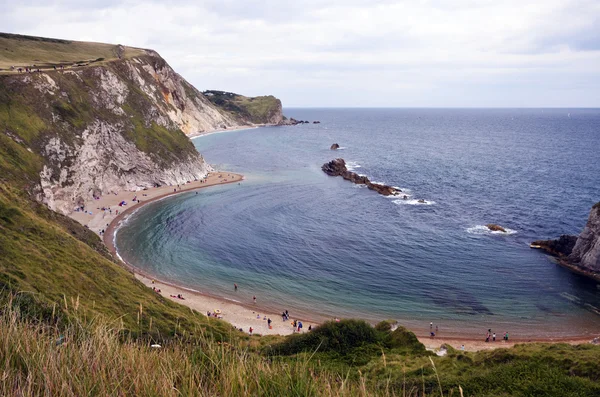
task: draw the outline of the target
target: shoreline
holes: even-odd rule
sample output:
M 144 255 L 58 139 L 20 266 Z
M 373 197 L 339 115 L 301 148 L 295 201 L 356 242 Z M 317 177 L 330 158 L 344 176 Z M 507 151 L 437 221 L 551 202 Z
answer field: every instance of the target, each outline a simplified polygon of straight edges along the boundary
M 270 126 L 265 124 L 257 124 L 253 125 L 249 125 L 232 127 L 223 129 L 221 128 L 203 132 L 192 133 L 186 136 L 191 140 L 196 139 L 202 137 L 215 134 L 229 132 L 246 130 L 257 129 L 263 127 Z
M 256 334 L 267 335 L 288 335 L 294 333 L 290 320 L 295 319 L 303 322 L 303 332 L 307 331 L 309 325 L 318 325 L 319 322 L 304 318 L 291 317 L 288 321 L 282 321 L 281 314 L 274 313 L 263 306 L 250 303 L 244 303 L 181 286 L 171 282 L 161 280 L 131 265 L 120 256 L 116 248 L 115 237 L 121 223 L 146 204 L 183 193 L 195 191 L 207 187 L 224 184 L 241 183 L 244 179 L 243 175 L 223 171 L 208 173 L 205 184 L 199 181 L 187 183 L 172 191 L 172 185 L 135 192 L 120 192 L 114 195 L 108 195 L 90 203 L 103 207 L 102 202 L 107 201 L 114 204 L 106 206 L 112 209 L 118 201 L 127 196 L 138 196 L 142 194 L 144 200 L 127 208 L 123 212 L 106 217 L 106 210 L 101 218 L 102 223 L 108 222 L 101 238 L 113 256 L 141 282 L 149 288 L 160 289 L 165 297 L 183 294 L 186 300 L 173 299 L 177 302 L 205 314 L 219 308 L 222 319 L 247 333 L 251 326 Z M 589 343 L 592 337 L 588 336 L 529 338 L 510 338 L 509 343 L 502 340 L 486 343 L 483 337 L 477 338 L 470 336 L 455 336 L 456 331 L 451 331 L 448 337 L 439 334 L 434 338 L 430 338 L 427 330 L 410 328 L 428 349 L 434 350 L 447 343 L 457 349 L 464 345 L 466 351 L 475 351 L 509 347 L 521 343 L 565 343 L 574 344 Z M 99 212 L 92 220 L 84 213 L 73 212 L 69 216 L 85 225 L 93 224 L 90 228 L 98 228 Z M 272 330 L 267 327 L 267 317 L 272 320 Z M 89 219 L 88 224 L 82 221 Z M 498 334 L 498 340 L 503 335 Z

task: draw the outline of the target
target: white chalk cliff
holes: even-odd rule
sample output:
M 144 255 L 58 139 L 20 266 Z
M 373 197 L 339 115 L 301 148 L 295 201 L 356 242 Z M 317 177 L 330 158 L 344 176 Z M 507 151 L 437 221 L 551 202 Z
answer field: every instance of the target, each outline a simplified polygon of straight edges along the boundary
M 39 186 L 33 189 L 37 198 L 54 210 L 65 213 L 71 212 L 75 206 L 94 197 L 125 189 L 133 191 L 157 185 L 179 184 L 203 178 L 211 169 L 186 135 L 252 124 L 249 120 L 219 108 L 179 75 L 156 52 L 147 50 L 143 55 L 101 64 L 63 70 L 5 76 L 2 80 L 12 111 L 30 115 L 28 131 L 21 131 L 18 123 L 1 126 L 4 133 L 42 158 Z

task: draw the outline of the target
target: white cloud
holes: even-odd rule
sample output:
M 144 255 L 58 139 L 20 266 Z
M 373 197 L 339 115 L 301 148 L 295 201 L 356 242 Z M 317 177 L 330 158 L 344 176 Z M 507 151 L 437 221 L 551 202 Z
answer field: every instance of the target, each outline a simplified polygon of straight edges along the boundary
M 414 1 L 310 0 L 306 1 L 270 0 L 218 0 L 161 2 L 143 1 L 109 1 L 102 3 L 69 0 L 50 2 L 25 1 L 4 4 L 0 24 L 9 32 L 82 40 L 110 42 L 156 49 L 179 72 L 200 89 L 225 89 L 250 95 L 275 94 L 287 105 L 304 106 L 600 106 L 600 3 L 594 0 L 478 1 Z

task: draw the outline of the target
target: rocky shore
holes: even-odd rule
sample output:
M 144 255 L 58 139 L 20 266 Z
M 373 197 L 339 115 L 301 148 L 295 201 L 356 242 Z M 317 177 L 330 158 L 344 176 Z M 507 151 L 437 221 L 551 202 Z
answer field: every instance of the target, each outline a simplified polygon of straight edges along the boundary
M 371 182 L 368 177 L 359 175 L 358 174 L 348 170 L 344 159 L 338 158 L 326 163 L 322 166 L 322 170 L 327 174 L 331 176 L 342 176 L 344 180 L 348 180 L 356 184 L 361 184 L 365 185 L 370 189 L 375 191 L 385 196 L 394 195 L 398 195 L 402 190 L 390 186 Z
M 539 240 L 531 243 L 531 247 L 541 249 L 559 258 L 559 263 L 564 266 L 576 272 L 600 281 L 600 202 L 592 207 L 587 223 L 583 230 L 579 236 L 563 235 L 558 239 L 552 240 Z

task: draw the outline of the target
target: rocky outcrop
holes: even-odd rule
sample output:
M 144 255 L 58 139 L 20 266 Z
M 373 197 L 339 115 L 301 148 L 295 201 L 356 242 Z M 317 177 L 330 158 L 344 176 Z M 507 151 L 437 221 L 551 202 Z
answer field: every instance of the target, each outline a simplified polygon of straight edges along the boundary
M 553 240 L 538 240 L 531 243 L 530 247 L 541 249 L 553 255 L 560 257 L 565 257 L 571 254 L 577 240 L 577 236 L 567 235 L 562 235 L 559 239 Z
M 336 150 L 340 148 L 340 145 L 336 143 L 335 143 L 331 145 L 330 150 Z
M 0 119 L 0 133 L 36 156 L 35 165 L 39 179 L 31 189 L 38 199 L 59 212 L 68 213 L 79 203 L 119 190 L 137 190 L 160 184 L 179 184 L 203 178 L 211 168 L 197 151 L 186 135 L 251 124 L 249 120 L 240 115 L 220 109 L 180 76 L 154 51 L 137 49 L 134 56 L 127 56 L 128 47 L 116 47 L 121 58 L 102 64 L 32 73 L 0 75 L 0 113 L 9 115 Z M 280 109 L 271 116 L 270 121 L 278 122 Z
M 584 229 L 578 237 L 570 255 L 568 256 L 568 260 L 572 263 L 586 270 L 593 272 L 600 273 L 600 202 L 592 207 L 588 220 Z
M 559 257 L 559 263 L 575 272 L 600 280 L 600 202 L 593 206 L 585 227 L 579 236 L 562 235 L 558 240 L 541 240 L 535 241 L 529 245 L 533 248 L 542 249 L 551 254 Z
M 387 196 L 392 195 L 398 195 L 402 190 L 386 185 L 373 183 L 365 176 L 358 175 L 358 174 L 348 170 L 344 159 L 338 158 L 326 163 L 322 166 L 322 170 L 327 174 L 331 176 L 342 176 L 344 180 L 348 180 L 356 184 L 362 184 L 367 186 L 370 190 L 374 190 L 380 194 Z
M 499 225 L 495 224 L 487 224 L 486 227 L 491 231 L 497 231 L 501 232 L 506 233 L 506 229 L 503 227 Z
M 284 117 L 277 125 L 282 126 L 294 125 L 305 124 L 310 124 L 310 121 L 306 120 L 297 120 L 294 118 L 289 118 L 289 119 Z

